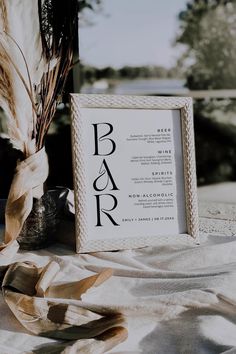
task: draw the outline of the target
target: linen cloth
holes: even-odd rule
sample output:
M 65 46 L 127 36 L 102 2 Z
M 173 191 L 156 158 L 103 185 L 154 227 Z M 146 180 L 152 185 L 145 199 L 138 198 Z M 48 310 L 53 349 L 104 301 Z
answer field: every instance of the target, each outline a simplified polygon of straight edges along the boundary
M 39 266 L 45 266 L 48 262 L 53 260 L 59 263 L 61 270 L 54 279 L 55 283 L 76 281 L 108 268 L 113 268 L 113 276 L 97 288 L 90 291 L 83 295 L 80 304 L 90 310 L 106 311 L 117 310 L 125 315 L 128 327 L 128 337 L 126 341 L 108 352 L 114 354 L 133 354 L 137 353 L 162 354 L 236 353 L 236 237 L 232 231 L 229 237 L 216 232 L 212 234 L 201 234 L 201 242 L 198 246 L 191 242 L 180 242 L 175 239 L 170 243 L 141 249 L 112 252 L 101 252 L 79 255 L 69 246 L 58 243 L 47 249 L 35 252 L 18 252 L 14 261 L 33 261 Z M 56 342 L 51 339 L 35 336 L 26 331 L 16 320 L 2 299 L 0 305 L 0 353 L 36 353 L 47 344 Z M 68 243 L 73 243 L 73 220 L 69 221 L 64 220 L 61 229 L 61 234 L 57 236 Z

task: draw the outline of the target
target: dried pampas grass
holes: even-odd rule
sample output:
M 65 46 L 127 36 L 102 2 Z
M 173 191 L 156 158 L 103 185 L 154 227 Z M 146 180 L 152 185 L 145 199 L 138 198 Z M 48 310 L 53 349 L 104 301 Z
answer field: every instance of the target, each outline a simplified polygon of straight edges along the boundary
M 2 101 L 2 105 L 4 106 L 3 102 L 6 102 L 5 110 L 6 110 L 6 106 L 9 107 L 9 111 L 14 118 L 16 115 L 16 111 L 14 95 L 11 72 L 10 68 L 10 64 L 7 56 L 2 45 L 0 43 L 0 89 Z
M 15 146 L 22 150 L 26 157 L 39 150 L 43 147 L 48 130 L 62 96 L 64 87 L 73 62 L 73 43 L 77 25 L 77 0 L 64 1 L 60 0 L 17 0 L 0 0 L 0 71 L 1 75 L 0 84 L 0 104 L 9 118 L 9 135 Z
M 57 106 L 61 99 L 67 77 L 72 65 L 73 55 L 73 43 L 77 25 L 77 0 L 15 0 L 0 0 L 0 105 L 7 115 L 8 121 L 8 132 L 13 145 L 22 151 L 25 157 L 25 161 L 19 163 L 10 189 L 6 211 L 6 223 L 5 242 L 10 243 L 18 236 L 22 227 L 32 208 L 33 197 L 40 198 L 43 193 L 43 186 L 48 174 L 48 165 L 44 145 L 46 135 L 55 113 Z M 20 178 L 24 175 L 24 179 Z

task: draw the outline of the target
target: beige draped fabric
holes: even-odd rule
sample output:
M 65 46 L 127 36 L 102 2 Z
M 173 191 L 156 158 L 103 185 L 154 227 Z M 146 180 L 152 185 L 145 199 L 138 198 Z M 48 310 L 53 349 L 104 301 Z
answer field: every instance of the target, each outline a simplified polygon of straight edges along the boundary
M 43 185 L 48 175 L 48 159 L 44 148 L 37 152 L 34 153 L 25 160 L 18 162 L 15 174 L 11 186 L 7 202 L 5 217 L 6 226 L 5 233 L 5 243 L 0 245 L 0 265 L 1 263 L 1 256 L 8 251 L 8 254 L 13 256 L 17 248 L 17 243 L 15 242 L 20 232 L 22 227 L 32 208 L 33 198 L 40 198 L 43 194 Z
M 214 233 L 201 234 L 201 245 L 183 244 L 180 240 L 141 249 L 112 252 L 99 252 L 87 254 L 77 254 L 68 246 L 57 243 L 47 249 L 34 252 L 17 252 L 14 261 L 20 262 L 0 268 L 4 299 L 0 297 L 0 354 L 44 353 L 96 353 L 107 352 L 111 354 L 177 354 L 181 353 L 192 354 L 236 353 L 236 227 L 235 204 L 218 205 L 214 203 L 207 206 L 207 213 L 201 214 L 200 225 L 211 226 L 215 223 Z M 65 243 L 74 238 L 74 220 L 65 216 L 59 226 Z M 118 343 L 127 337 L 126 322 L 129 334 L 127 340 L 110 349 L 111 344 Z M 45 327 L 51 325 L 49 333 L 42 331 L 41 326 Z M 17 321 L 8 306 L 14 310 L 18 317 Z M 113 268 L 113 276 L 109 277 L 112 273 L 108 268 Z M 234 190 L 230 189 L 232 195 L 236 190 L 236 185 Z M 84 335 L 89 332 L 93 338 Z M 74 210 L 70 201 L 69 209 Z M 216 227 L 223 231 L 217 233 Z M 69 333 L 75 337 L 68 338 Z M 42 336 L 34 335 L 39 332 Z M 53 337 L 46 337 L 47 333 Z M 60 340 L 55 333 L 61 336 Z
M 104 314 L 95 313 L 80 305 L 81 296 L 88 290 L 97 287 L 109 279 L 112 274 L 111 270 L 107 269 L 96 275 L 74 282 L 63 284 L 56 284 L 52 286 L 52 281 L 60 270 L 59 264 L 52 260 L 48 265 L 42 268 L 38 268 L 35 264 L 28 262 L 22 262 L 14 263 L 7 267 L 1 269 L 3 278 L 2 285 L 2 289 L 4 300 L 21 324 L 28 330 L 34 334 L 62 340 L 63 342 L 47 346 L 36 352 L 41 354 L 52 353 L 64 353 L 71 354 L 75 353 L 94 354 L 104 353 L 125 340 L 127 337 L 127 331 L 125 327 L 125 319 L 120 313 L 112 312 Z M 78 300 L 78 303 L 71 304 L 69 299 Z

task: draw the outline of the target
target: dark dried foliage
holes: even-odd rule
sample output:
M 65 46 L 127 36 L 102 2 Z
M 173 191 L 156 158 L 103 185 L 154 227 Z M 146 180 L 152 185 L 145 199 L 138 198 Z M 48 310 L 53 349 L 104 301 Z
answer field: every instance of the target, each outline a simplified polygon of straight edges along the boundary
M 37 142 L 37 149 L 42 148 L 48 130 L 55 113 L 57 104 L 61 99 L 67 78 L 72 65 L 73 58 L 74 40 L 76 34 L 78 17 L 77 0 L 38 0 L 39 17 L 41 37 L 43 49 L 43 56 L 49 63 L 52 59 L 57 58 L 57 63 L 53 69 L 49 69 L 43 76 L 37 91 L 38 102 L 37 103 L 37 134 L 36 138 Z

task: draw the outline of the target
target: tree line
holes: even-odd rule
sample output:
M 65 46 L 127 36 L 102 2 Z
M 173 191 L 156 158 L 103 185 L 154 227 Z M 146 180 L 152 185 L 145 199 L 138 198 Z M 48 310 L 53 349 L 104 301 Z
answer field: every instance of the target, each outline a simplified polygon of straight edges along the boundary
M 174 67 L 169 69 L 161 66 L 125 66 L 121 68 L 117 69 L 109 66 L 104 68 L 98 68 L 91 66 L 85 65 L 81 65 L 81 80 L 83 83 L 87 83 L 91 84 L 98 80 L 105 79 L 114 80 L 131 79 L 143 78 L 147 79 L 152 78 L 178 78 L 182 77 L 181 72 L 178 67 Z

